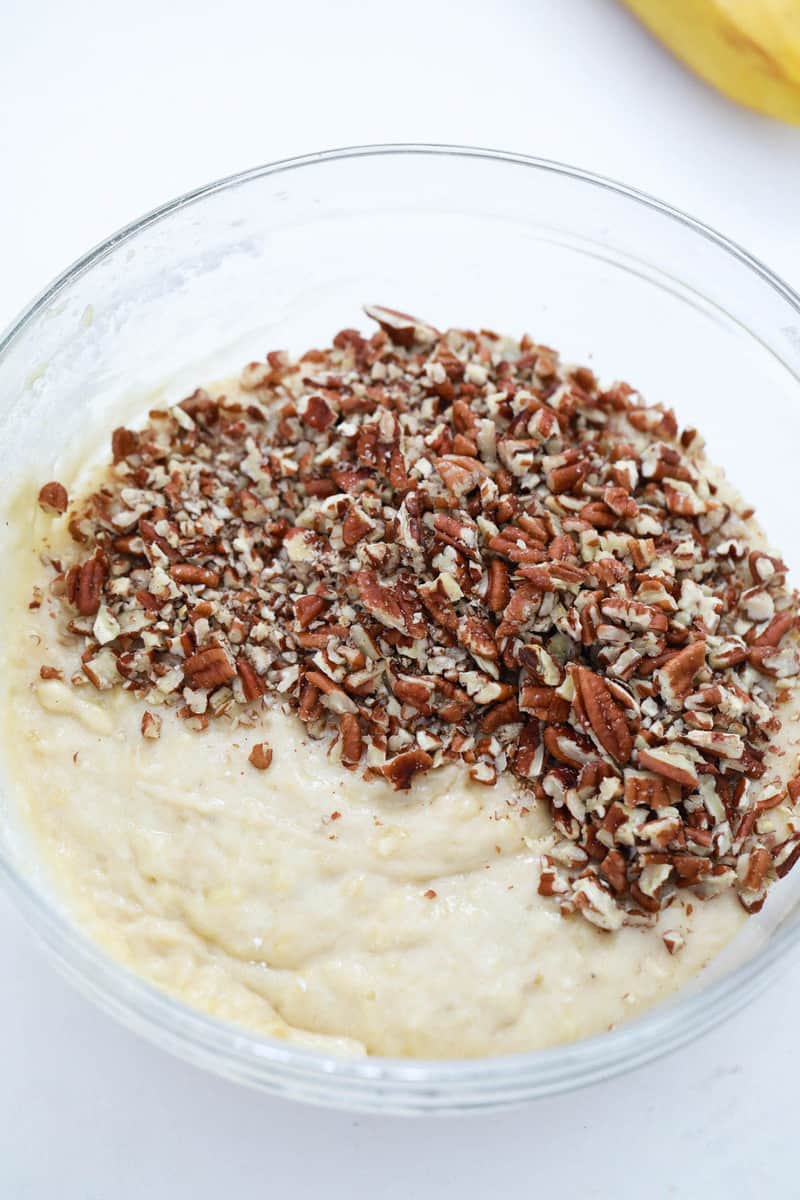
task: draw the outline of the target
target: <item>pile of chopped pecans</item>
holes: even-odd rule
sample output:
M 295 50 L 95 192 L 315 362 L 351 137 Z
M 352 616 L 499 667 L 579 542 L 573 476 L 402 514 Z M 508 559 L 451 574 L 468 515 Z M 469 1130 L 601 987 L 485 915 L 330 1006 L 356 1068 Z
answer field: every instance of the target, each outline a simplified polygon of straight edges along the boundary
M 370 307 L 380 330 L 368 339 L 351 329 L 294 362 L 280 351 L 246 367 L 236 389 L 215 399 L 201 389 L 168 411 L 152 411 L 143 429 L 113 432 L 113 466 L 99 491 L 70 509 L 67 519 L 79 551 L 72 566 L 57 562 L 55 584 L 83 650 L 80 671 L 99 690 L 122 686 L 150 708 L 167 705 L 200 730 L 219 717 L 239 719 L 261 697 L 288 705 L 317 739 L 331 734 L 341 764 L 407 789 L 418 774 L 455 759 L 486 786 L 508 770 L 551 809 L 559 843 L 542 861 L 538 890 L 605 929 L 652 921 L 681 888 L 709 898 L 732 884 L 749 912 L 761 908 L 767 885 L 800 858 L 800 823 L 777 830 L 770 810 L 798 799 L 800 779 L 782 780 L 767 771 L 769 741 L 780 726 L 775 712 L 800 670 L 797 599 L 786 587 L 785 565 L 757 547 L 747 512 L 707 466 L 696 431 L 679 432 L 673 412 L 648 405 L 625 383 L 602 391 L 590 369 L 562 365 L 555 352 L 526 338 L 517 343 L 490 332 L 445 332 L 391 310 Z M 51 483 L 42 502 L 61 512 L 67 497 Z M 161 720 L 148 710 L 144 736 L 158 737 Z

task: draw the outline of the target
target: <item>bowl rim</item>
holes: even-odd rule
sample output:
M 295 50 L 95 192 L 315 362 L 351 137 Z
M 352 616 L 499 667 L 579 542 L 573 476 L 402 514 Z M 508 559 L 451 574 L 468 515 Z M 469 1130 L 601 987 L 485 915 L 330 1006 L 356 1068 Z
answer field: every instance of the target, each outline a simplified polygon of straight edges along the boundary
M 666 1001 L 617 1029 L 582 1040 L 535 1051 L 474 1059 L 344 1058 L 261 1035 L 193 1009 L 141 978 L 115 960 L 40 893 L 22 871 L 0 853 L 0 883 L 64 972 L 103 1008 L 162 1045 L 221 1074 L 290 1095 L 317 1087 L 312 1099 L 355 1107 L 392 1109 L 392 1095 L 404 1095 L 412 1110 L 480 1106 L 482 1095 L 488 1104 L 569 1090 L 622 1073 L 689 1042 L 738 1009 L 787 964 L 785 952 L 800 940 L 800 921 L 782 923 L 767 944 L 742 965 L 698 993 Z M 191 190 L 155 208 L 116 231 L 68 266 L 21 311 L 0 337 L 1 359 L 28 324 L 65 289 L 126 241 L 178 211 L 211 196 L 261 178 L 330 162 L 404 155 L 469 158 L 508 163 L 566 177 L 616 194 L 681 224 L 739 261 L 762 279 L 800 316 L 800 295 L 756 257 L 708 225 L 638 189 L 567 164 L 533 156 L 472 146 L 425 143 L 392 143 L 344 147 L 283 159 L 227 176 Z M 384 1099 L 375 1103 L 376 1089 Z

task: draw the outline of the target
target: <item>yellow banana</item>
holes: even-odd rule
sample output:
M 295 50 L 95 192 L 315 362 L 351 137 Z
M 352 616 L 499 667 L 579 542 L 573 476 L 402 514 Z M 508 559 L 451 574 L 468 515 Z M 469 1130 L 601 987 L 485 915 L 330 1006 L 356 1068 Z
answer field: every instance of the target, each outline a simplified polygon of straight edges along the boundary
M 775 117 L 800 125 L 800 0 L 622 0 L 648 28 L 694 71 L 725 94 L 744 105 Z

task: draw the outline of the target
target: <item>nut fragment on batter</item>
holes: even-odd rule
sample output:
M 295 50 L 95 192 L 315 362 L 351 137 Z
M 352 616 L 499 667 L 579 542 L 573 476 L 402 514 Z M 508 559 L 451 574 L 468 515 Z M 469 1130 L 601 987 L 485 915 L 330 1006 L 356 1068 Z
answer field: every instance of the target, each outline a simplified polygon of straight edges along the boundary
M 266 770 L 271 764 L 273 757 L 273 750 L 265 743 L 257 743 L 252 746 L 248 758 L 250 763 L 258 770 Z
M 38 494 L 38 502 L 41 509 L 50 515 L 62 515 L 68 509 L 68 495 L 64 486 L 56 481 L 51 481 L 42 486 Z
M 141 731 L 143 738 L 151 740 L 158 740 L 161 734 L 162 722 L 161 717 L 146 709 L 141 718 Z

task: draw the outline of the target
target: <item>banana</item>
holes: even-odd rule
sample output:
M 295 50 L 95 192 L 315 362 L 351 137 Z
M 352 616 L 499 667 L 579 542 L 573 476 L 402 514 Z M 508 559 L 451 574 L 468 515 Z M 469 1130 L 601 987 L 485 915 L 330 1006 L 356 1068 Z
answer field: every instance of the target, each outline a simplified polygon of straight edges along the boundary
M 696 73 L 731 98 L 748 107 L 790 122 L 800 124 L 800 0 L 622 0 L 647 27 Z

